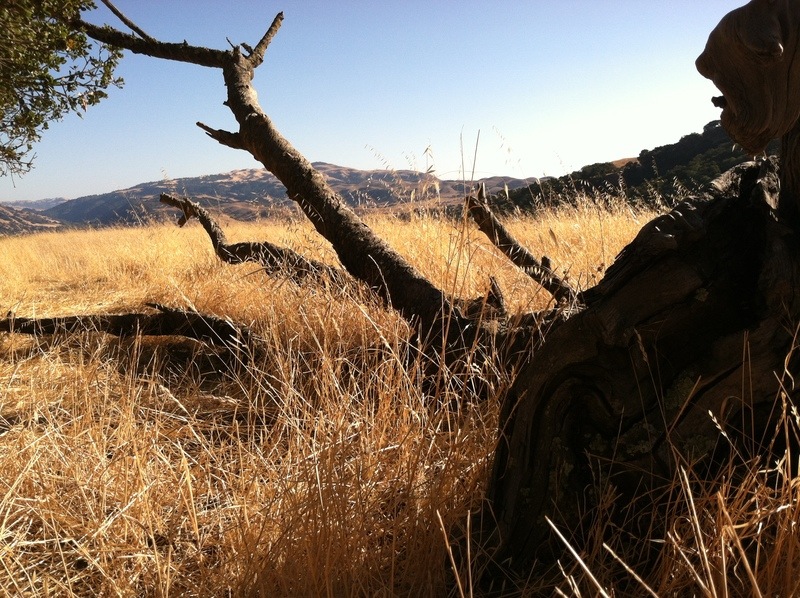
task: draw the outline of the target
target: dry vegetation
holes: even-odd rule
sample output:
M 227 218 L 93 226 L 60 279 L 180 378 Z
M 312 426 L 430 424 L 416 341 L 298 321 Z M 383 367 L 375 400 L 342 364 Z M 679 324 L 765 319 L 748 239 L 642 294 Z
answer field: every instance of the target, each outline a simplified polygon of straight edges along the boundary
M 153 301 L 225 316 L 250 326 L 268 342 L 269 354 L 224 374 L 204 348 L 178 339 L 121 339 L 87 331 L 77 336 L 39 339 L 7 334 L 0 336 L 0 586 L 11 594 L 67 596 L 276 596 L 445 595 L 471 592 L 470 570 L 453 573 L 449 551 L 460 542 L 470 513 L 479 508 L 495 441 L 497 401 L 454 409 L 444 390 L 436 397 L 422 391 L 417 372 L 399 358 L 408 330 L 405 321 L 370 298 L 332 288 L 304 287 L 264 276 L 255 265 L 223 265 L 214 256 L 205 234 L 196 224 L 182 229 L 160 224 L 139 228 L 55 233 L 0 239 L 0 309 L 25 317 L 134 311 Z M 788 457 L 777 465 L 733 463 L 716 484 L 699 485 L 690 472 L 676 482 L 670 535 L 662 546 L 664 565 L 646 580 L 658 595 L 727 595 L 762 588 L 766 596 L 794 594 L 800 553 L 796 536 L 798 480 Z M 470 225 L 421 216 L 406 223 L 384 215 L 370 224 L 429 277 L 455 294 L 468 297 L 484 293 L 493 274 L 515 309 L 545 308 L 549 296 L 505 262 Z M 586 287 L 650 216 L 619 204 L 601 209 L 586 200 L 581 206 L 509 223 L 518 237 Z M 304 223 L 264 222 L 251 225 L 224 223 L 231 241 L 267 239 L 335 264 L 331 250 Z M 596 550 L 580 555 L 608 592 L 647 592 L 639 583 L 609 577 L 613 559 L 598 539 Z M 569 595 L 594 595 L 598 589 L 566 550 L 557 590 Z M 797 415 L 788 407 L 784 434 L 795 435 Z M 528 591 L 542 591 L 540 583 L 531 580 Z

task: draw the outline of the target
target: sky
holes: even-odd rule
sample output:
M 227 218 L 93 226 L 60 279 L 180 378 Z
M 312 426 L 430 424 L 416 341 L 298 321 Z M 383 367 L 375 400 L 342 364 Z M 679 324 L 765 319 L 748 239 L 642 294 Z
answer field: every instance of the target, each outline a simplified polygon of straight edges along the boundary
M 152 37 L 223 49 L 229 42 L 256 44 L 280 10 L 286 17 L 253 81 L 261 104 L 281 133 L 310 160 L 363 169 L 432 169 L 441 179 L 470 179 L 501 174 L 520 178 L 563 175 L 588 164 L 638 156 L 640 151 L 671 143 L 720 117 L 709 99 L 719 92 L 696 72 L 694 62 L 718 20 L 745 0 L 495 0 L 491 3 L 477 0 L 117 0 L 116 5 Z M 214 128 L 235 129 L 235 120 L 222 103 L 226 97 L 221 71 L 125 53 L 117 73 L 126 84 L 80 118 L 73 114 L 50 126 L 35 150 L 34 170 L 21 177 L 0 177 L 0 201 L 70 198 L 122 189 L 141 183 L 261 167 L 249 154 L 216 144 L 194 124 L 199 120 Z M 85 18 L 123 27 L 103 5 Z

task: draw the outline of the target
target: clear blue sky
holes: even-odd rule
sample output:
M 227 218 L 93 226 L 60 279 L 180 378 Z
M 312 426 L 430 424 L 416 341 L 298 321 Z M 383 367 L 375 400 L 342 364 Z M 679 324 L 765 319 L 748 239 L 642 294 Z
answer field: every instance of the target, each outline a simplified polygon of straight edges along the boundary
M 432 164 L 440 178 L 471 178 L 477 133 L 476 177 L 503 175 L 526 177 L 563 174 L 591 163 L 636 156 L 640 150 L 672 142 L 720 116 L 709 100 L 716 89 L 695 71 L 694 61 L 719 18 L 745 0 L 504 0 L 486 1 L 224 0 L 117 0 L 117 6 L 151 35 L 159 39 L 226 48 L 226 38 L 255 45 L 279 10 L 286 18 L 254 80 L 262 106 L 282 133 L 311 160 L 359 168 L 425 168 Z M 0 178 L 0 200 L 75 197 L 129 187 L 140 182 L 200 175 L 260 166 L 247 154 L 218 145 L 193 124 L 199 120 L 215 128 L 234 128 L 233 118 L 223 105 L 225 92 L 220 71 L 126 54 L 118 71 L 126 85 L 81 118 L 71 116 L 51 126 L 38 146 L 34 171 L 19 179 Z M 119 25 L 102 5 L 90 19 Z

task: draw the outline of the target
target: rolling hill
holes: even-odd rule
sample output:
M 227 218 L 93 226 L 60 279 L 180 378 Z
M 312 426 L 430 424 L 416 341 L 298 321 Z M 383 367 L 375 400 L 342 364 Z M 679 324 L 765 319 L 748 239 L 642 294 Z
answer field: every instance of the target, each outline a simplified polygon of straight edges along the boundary
M 246 169 L 220 174 L 145 183 L 126 189 L 64 201 L 43 211 L 49 217 L 74 225 L 90 225 L 133 224 L 174 215 L 174 211 L 159 204 L 159 195 L 164 192 L 189 197 L 203 205 L 225 213 L 229 217 L 240 220 L 250 220 L 268 217 L 294 209 L 294 202 L 288 198 L 284 187 L 272 174 L 263 169 Z M 461 181 L 441 180 L 429 174 L 406 170 L 359 170 L 319 162 L 313 164 L 326 178 L 331 185 L 354 208 L 396 208 L 402 205 L 431 202 L 444 203 L 458 202 L 463 198 L 465 185 Z M 484 181 L 490 192 L 500 191 L 506 186 L 511 189 L 527 186 L 531 181 L 506 177 L 494 177 Z
M 61 222 L 38 211 L 26 208 L 19 208 L 0 204 L 0 236 L 32 233 L 58 229 L 64 225 Z

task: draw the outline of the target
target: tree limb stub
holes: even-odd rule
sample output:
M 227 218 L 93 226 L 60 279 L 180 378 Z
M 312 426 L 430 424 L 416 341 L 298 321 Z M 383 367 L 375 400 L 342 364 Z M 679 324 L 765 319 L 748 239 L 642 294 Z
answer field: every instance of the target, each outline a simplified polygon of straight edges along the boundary
M 505 226 L 498 220 L 489 207 L 486 201 L 485 186 L 481 184 L 477 198 L 471 195 L 467 199 L 467 206 L 470 214 L 480 229 L 499 250 L 510 259 L 512 263 L 521 269 L 546 290 L 552 294 L 556 301 L 564 301 L 573 305 L 577 299 L 577 293 L 568 283 L 559 277 L 549 266 L 549 260 L 545 257 L 540 261 L 515 239 Z
M 319 233 L 331 243 L 342 264 L 352 276 L 364 282 L 387 301 L 415 326 L 422 337 L 442 346 L 464 346 L 463 331 L 467 327 L 463 317 L 441 291 L 372 231 L 327 184 L 323 177 L 278 131 L 259 105 L 256 93 L 251 84 L 255 68 L 260 65 L 267 47 L 277 33 L 283 18 L 279 13 L 250 56 L 244 56 L 237 47 L 227 51 L 214 50 L 188 45 L 145 40 L 107 27 L 100 27 L 76 19 L 72 24 L 99 41 L 153 57 L 190 63 L 222 69 L 227 91 L 227 105 L 239 124 L 239 132 L 229 134 L 203 126 L 207 133 L 224 144 L 245 149 L 259 161 L 283 183 L 290 198 L 296 201 Z
M 199 121 L 195 125 L 205 131 L 207 135 L 219 143 L 226 146 L 239 150 L 246 149 L 242 144 L 241 138 L 238 134 L 223 130 L 210 127 Z
M 283 12 L 279 12 L 276 16 L 265 34 L 255 47 L 250 53 L 248 59 L 254 69 L 258 67 L 263 61 L 265 53 L 269 45 L 279 30 L 284 18 Z
M 197 218 L 211 240 L 215 253 L 219 259 L 227 263 L 234 264 L 253 262 L 260 264 L 268 275 L 285 275 L 290 279 L 298 283 L 311 279 L 319 282 L 326 278 L 335 284 L 344 285 L 352 281 L 345 272 L 319 261 L 307 259 L 295 251 L 266 242 L 253 242 L 229 243 L 223 230 L 204 208 L 187 198 L 180 198 L 164 193 L 160 197 L 160 202 L 181 210 L 183 214 L 177 224 L 182 227 L 190 218 Z

